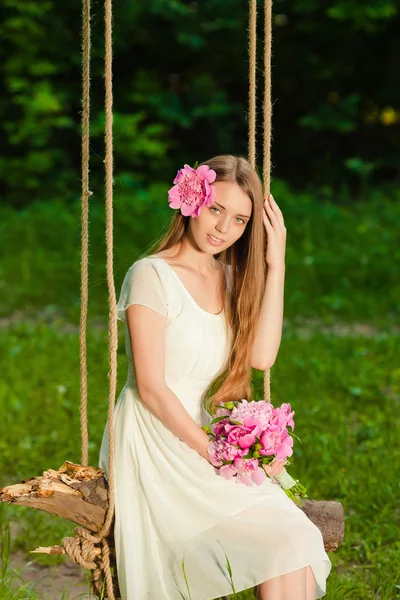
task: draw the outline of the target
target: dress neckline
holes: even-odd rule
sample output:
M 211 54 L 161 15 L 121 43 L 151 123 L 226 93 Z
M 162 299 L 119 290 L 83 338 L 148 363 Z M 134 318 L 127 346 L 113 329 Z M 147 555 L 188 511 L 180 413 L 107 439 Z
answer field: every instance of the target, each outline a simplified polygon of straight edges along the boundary
M 170 264 L 162 257 L 157 256 L 153 255 L 146 257 L 152 259 L 160 260 L 164 263 L 169 267 L 171 271 L 180 283 L 182 287 L 186 293 L 189 299 L 194 305 L 196 307 L 202 312 L 211 317 L 220 317 L 224 315 L 224 309 L 218 313 L 212 313 L 204 309 L 195 301 L 193 297 L 189 292 L 179 276 Z M 222 261 L 217 261 L 220 262 Z

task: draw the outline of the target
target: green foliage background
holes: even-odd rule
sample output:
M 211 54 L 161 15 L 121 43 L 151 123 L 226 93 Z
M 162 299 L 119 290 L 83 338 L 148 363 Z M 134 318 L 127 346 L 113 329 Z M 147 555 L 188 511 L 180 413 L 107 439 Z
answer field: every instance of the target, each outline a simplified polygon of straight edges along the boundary
M 398 0 L 336 0 L 328 4 L 322 0 L 279 0 L 274 3 L 273 56 L 273 174 L 297 186 L 325 194 L 333 190 L 337 199 L 348 200 L 365 193 L 365 186 L 372 181 L 384 186 L 399 180 L 399 67 L 400 45 L 398 33 L 400 21 Z M 175 0 L 154 0 L 148 3 L 123 0 L 114 5 L 114 86 L 116 185 L 134 190 L 156 181 L 168 181 L 183 162 L 193 163 L 219 153 L 246 154 L 248 71 L 247 46 L 247 3 L 242 0 L 210 0 L 203 2 Z M 0 117 L 2 140 L 0 175 L 5 201 L 15 207 L 27 206 L 35 199 L 72 198 L 79 194 L 80 133 L 80 2 L 59 3 L 54 0 L 2 0 L 1 9 Z M 92 124 L 92 172 L 94 190 L 102 190 L 104 66 L 102 4 L 93 2 Z M 258 90 L 262 91 L 262 5 L 259 1 L 258 64 Z M 259 115 L 263 104 L 259 98 Z

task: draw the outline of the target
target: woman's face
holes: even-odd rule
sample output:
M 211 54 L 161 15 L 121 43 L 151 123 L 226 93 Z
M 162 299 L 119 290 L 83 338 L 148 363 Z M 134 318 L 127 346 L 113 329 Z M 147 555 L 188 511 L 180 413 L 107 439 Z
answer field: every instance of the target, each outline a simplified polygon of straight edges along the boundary
M 201 210 L 199 216 L 195 218 L 190 218 L 190 227 L 194 240 L 200 249 L 208 253 L 213 253 L 217 254 L 231 246 L 235 241 L 241 237 L 246 228 L 252 212 L 252 203 L 250 199 L 236 182 L 218 181 L 213 183 L 216 189 L 216 197 L 214 203 L 210 206 L 204 206 Z M 222 241 L 221 243 L 214 242 L 210 235 Z

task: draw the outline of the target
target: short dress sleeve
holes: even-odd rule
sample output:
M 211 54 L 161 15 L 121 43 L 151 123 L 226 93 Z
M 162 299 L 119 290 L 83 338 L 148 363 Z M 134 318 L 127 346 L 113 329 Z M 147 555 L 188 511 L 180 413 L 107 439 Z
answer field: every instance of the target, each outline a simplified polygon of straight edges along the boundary
M 153 262 L 145 257 L 134 263 L 128 270 L 123 281 L 119 298 L 117 304 L 117 319 L 126 322 L 126 316 L 125 311 L 131 304 L 139 304 L 147 307 L 164 316 L 168 316 L 168 306 L 165 289 Z

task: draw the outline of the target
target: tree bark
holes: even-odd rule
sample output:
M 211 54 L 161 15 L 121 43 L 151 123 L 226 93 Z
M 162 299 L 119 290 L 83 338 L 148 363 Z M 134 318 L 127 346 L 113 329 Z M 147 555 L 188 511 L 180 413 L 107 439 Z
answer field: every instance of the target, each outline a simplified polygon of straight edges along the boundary
M 57 515 L 83 526 L 94 532 L 98 531 L 104 521 L 106 510 L 108 506 L 108 494 L 107 483 L 100 468 L 86 467 L 67 461 L 57 470 L 49 469 L 41 475 L 0 489 L 0 501 L 31 507 Z

